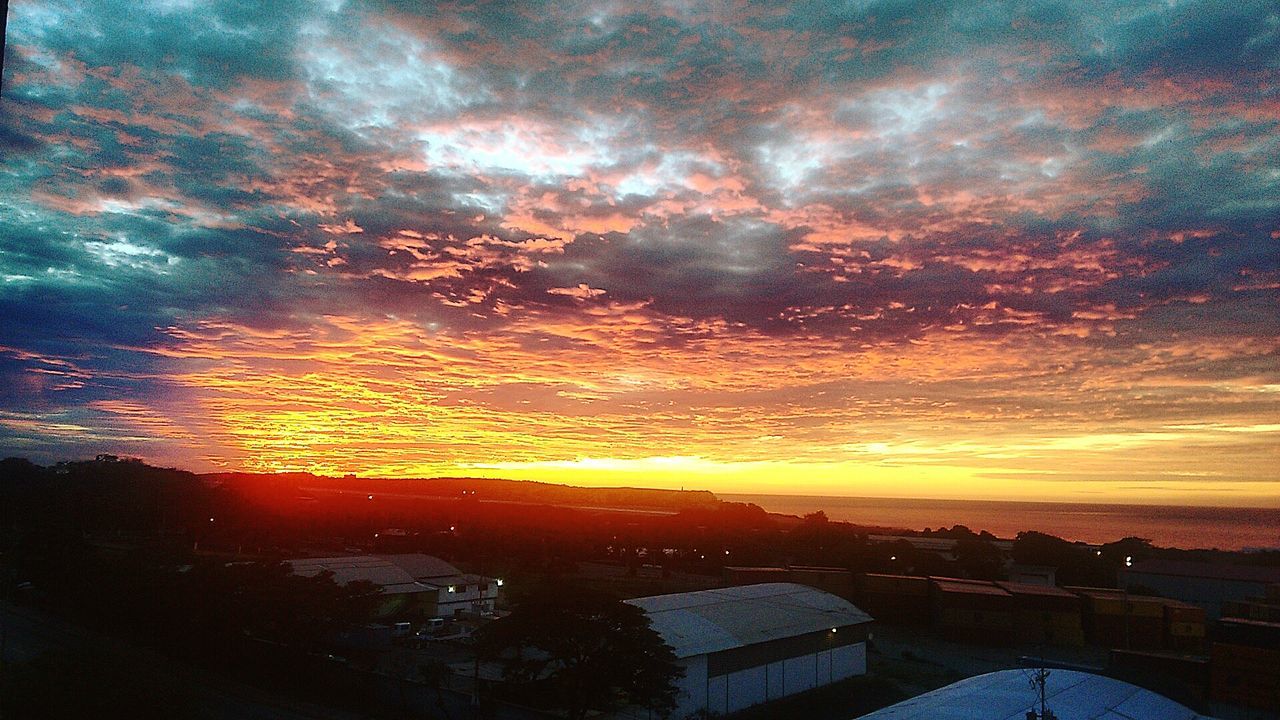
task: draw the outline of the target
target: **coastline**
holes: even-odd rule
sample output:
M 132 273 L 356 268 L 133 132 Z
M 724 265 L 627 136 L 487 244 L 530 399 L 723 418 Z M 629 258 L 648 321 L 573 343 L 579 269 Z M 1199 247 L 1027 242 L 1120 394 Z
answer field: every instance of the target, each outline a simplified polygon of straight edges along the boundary
M 1111 542 L 1130 536 L 1143 537 L 1160 546 L 1188 549 L 1255 550 L 1280 548 L 1280 508 L 1232 508 L 1192 506 L 980 500 L 948 500 L 719 493 L 720 500 L 755 503 L 775 516 L 799 516 L 822 509 L 830 520 L 878 528 L 901 528 L 915 532 L 960 524 L 976 532 L 987 531 L 999 537 L 1013 538 L 1020 531 L 1032 530 L 1092 544 Z

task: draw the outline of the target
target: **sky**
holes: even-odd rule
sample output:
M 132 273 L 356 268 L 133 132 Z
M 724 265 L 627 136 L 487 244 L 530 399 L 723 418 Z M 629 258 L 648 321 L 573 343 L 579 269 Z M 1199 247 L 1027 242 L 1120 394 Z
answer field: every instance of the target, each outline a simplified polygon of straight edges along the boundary
M 465 475 L 746 492 L 1280 506 L 1280 9 L 1272 2 L 1111 1 L 714 3 L 112 2 L 10 2 L 0 107 L 0 451 L 46 463 L 108 452 L 195 470 L 308 471 L 386 476 Z

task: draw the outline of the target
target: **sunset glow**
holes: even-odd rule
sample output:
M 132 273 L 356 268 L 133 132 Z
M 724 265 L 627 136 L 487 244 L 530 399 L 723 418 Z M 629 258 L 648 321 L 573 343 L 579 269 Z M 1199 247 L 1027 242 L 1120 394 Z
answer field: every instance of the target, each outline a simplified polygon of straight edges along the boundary
M 180 467 L 400 477 L 477 476 L 740 492 L 1280 506 L 1280 18 L 1273 3 L 851 3 L 791 7 L 675 4 L 653 12 L 604 3 L 499 6 L 342 2 L 275 5 L 268 16 L 205 3 L 144 3 L 144 10 L 27 0 L 10 3 L 0 116 L 0 452 L 44 462 L 111 452 Z

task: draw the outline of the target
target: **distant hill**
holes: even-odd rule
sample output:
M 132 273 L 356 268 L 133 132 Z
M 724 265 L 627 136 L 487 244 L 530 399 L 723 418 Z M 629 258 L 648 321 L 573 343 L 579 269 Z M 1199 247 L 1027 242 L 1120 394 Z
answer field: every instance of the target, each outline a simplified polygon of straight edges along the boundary
M 379 494 L 404 499 L 455 498 L 492 502 L 511 502 L 619 509 L 678 511 L 718 505 L 719 500 L 712 492 L 701 490 L 694 491 L 624 487 L 585 487 L 542 482 L 486 478 L 365 478 L 353 476 L 333 477 L 301 473 L 260 474 L 252 473 L 212 473 L 199 476 L 204 480 L 233 487 L 243 492 L 292 490 L 304 495 L 310 492 Z

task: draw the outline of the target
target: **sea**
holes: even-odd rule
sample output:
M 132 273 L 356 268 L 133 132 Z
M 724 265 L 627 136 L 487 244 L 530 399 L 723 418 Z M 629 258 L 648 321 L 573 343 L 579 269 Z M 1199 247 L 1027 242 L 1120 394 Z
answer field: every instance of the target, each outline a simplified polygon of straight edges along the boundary
M 1034 530 L 1074 541 L 1101 544 L 1132 536 L 1150 539 L 1156 546 L 1192 549 L 1251 550 L 1280 549 L 1280 508 L 1247 508 L 1008 501 L 765 495 L 716 493 L 721 500 L 754 503 L 769 512 L 802 516 L 822 509 L 830 520 L 863 525 L 918 530 L 963 524 L 975 532 L 987 531 L 1001 538 L 1014 538 L 1019 531 Z

